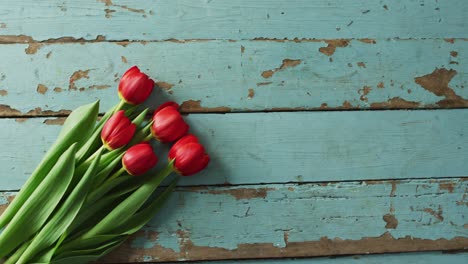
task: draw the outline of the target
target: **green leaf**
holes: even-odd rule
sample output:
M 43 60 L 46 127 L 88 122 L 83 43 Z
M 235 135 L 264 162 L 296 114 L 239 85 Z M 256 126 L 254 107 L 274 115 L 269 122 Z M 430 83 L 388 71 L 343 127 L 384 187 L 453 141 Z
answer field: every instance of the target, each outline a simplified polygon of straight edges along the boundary
M 72 222 L 75 217 L 78 213 L 83 204 L 96 173 L 97 165 L 99 163 L 102 151 L 100 150 L 95 159 L 81 180 L 57 211 L 35 237 L 29 246 L 18 261 L 17 264 L 27 263 L 31 259 L 39 252 L 55 243 L 61 236 Z
M 179 179 L 177 176 L 171 183 L 157 198 L 152 201 L 143 209 L 142 209 L 135 214 L 127 221 L 117 227 L 113 230 L 111 232 L 115 233 L 131 235 L 139 230 L 151 220 L 162 207 L 169 197 L 172 192 L 176 186 Z
M 58 249 L 56 256 L 53 257 L 53 261 L 61 258 L 71 256 L 70 252 L 83 251 L 91 249 L 98 249 L 98 248 L 106 245 L 115 241 L 123 241 L 127 237 L 129 237 L 125 235 L 114 234 L 110 235 L 100 235 L 89 238 L 83 239 L 78 239 L 66 244 L 65 244 Z
M 11 253 L 15 248 L 23 243 L 40 229 L 52 213 L 59 203 L 62 197 L 66 191 L 71 181 L 74 172 L 76 144 L 74 144 L 64 153 L 63 153 L 51 170 L 23 205 L 14 216 L 11 221 L 0 235 L 0 259 Z
M 72 234 L 66 239 L 69 241 L 74 239 L 97 224 L 103 217 L 123 200 L 123 198 L 120 198 L 120 195 L 109 195 L 100 199 L 95 202 L 85 205 L 75 218 L 73 222 L 69 227 L 67 231 L 68 234 Z
M 30 241 L 23 243 L 14 253 L 14 254 L 9 257 L 4 264 L 15 264 L 19 258 L 20 258 L 23 253 L 27 248 L 31 242 L 32 241 Z
M 80 250 L 72 251 L 68 253 L 69 257 L 65 257 L 49 262 L 52 264 L 80 264 L 93 262 L 108 254 L 110 252 L 122 244 L 125 240 L 123 237 L 122 239 L 110 242 L 105 245 L 95 249 L 84 250 Z
M 140 126 L 145 119 L 146 116 L 149 110 L 147 107 L 145 110 L 144 108 L 144 110 L 140 112 L 140 114 L 133 119 L 132 122 L 134 124 L 138 127 Z
M 163 180 L 172 172 L 172 164 L 168 164 L 165 168 L 160 171 L 156 176 L 145 182 L 137 189 L 132 193 L 116 207 L 94 227 L 83 235 L 83 238 L 89 238 L 98 235 L 107 234 L 111 230 L 118 224 L 127 221 L 146 201 Z
M 0 217 L 0 229 L 10 222 L 10 221 L 30 196 L 43 180 L 57 161 L 62 153 L 72 145 L 73 143 L 78 142 L 78 146 L 84 142 L 88 137 L 94 126 L 99 108 L 99 100 L 94 103 L 90 104 L 78 108 L 72 112 L 65 122 L 59 135 L 54 144 L 45 155 L 41 162 L 23 186 L 18 194 L 12 202 Z
M 99 188 L 104 188 L 105 187 L 101 186 L 102 184 L 105 180 L 118 164 L 120 164 L 122 157 L 125 153 L 121 153 L 121 154 L 117 156 L 112 160 L 101 170 L 99 172 L 96 176 L 95 179 L 93 186 L 94 186 L 94 190 L 93 193 L 89 199 L 94 198 L 92 199 L 97 199 L 100 197 L 96 196 L 95 196 L 98 191 Z

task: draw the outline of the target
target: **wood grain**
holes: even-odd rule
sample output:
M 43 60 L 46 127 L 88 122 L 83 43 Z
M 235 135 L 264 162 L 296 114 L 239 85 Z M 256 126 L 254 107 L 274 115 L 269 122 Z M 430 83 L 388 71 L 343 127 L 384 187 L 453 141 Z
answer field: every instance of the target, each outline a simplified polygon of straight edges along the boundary
M 19 1 L 8 0 L 0 2 L 0 35 L 28 36 L 36 40 L 45 40 L 66 37 L 89 39 L 103 38 L 110 40 L 219 39 L 287 38 L 291 39 L 314 38 L 451 38 L 466 38 L 466 0 L 440 1 L 397 0 L 388 2 L 357 0 L 353 1 L 341 0 L 299 0 L 280 3 L 274 0 L 219 0 L 215 1 L 197 0 L 136 0 L 100 0 L 96 1 L 74 0 L 52 0 L 42 1 L 39 5 L 33 0 Z
M 276 260 L 272 259 L 264 260 L 250 260 L 218 261 L 202 261 L 196 263 L 209 264 L 285 264 L 308 264 L 312 263 L 317 264 L 376 264 L 384 263 L 391 264 L 400 264 L 406 262 L 414 264 L 437 264 L 446 262 L 456 264 L 465 264 L 468 259 L 468 253 L 448 254 L 437 252 L 423 252 L 419 253 L 386 254 L 364 255 L 360 255 L 340 257 L 325 258 L 319 257 L 320 258 L 290 259 L 286 259 Z
M 442 40 L 376 40 L 375 44 L 357 40 L 317 41 L 302 42 L 242 41 L 235 42 L 221 41 L 175 43 L 171 42 L 126 43 L 39 44 L 33 54 L 27 54 L 31 44 L 0 44 L 0 55 L 2 59 L 0 66 L 0 116 L 66 115 L 69 111 L 96 98 L 102 101 L 102 112 L 118 101 L 116 87 L 122 73 L 132 65 L 138 65 L 157 81 L 157 86 L 148 104 L 153 107 L 166 100 L 174 100 L 181 103 L 183 112 L 293 111 L 316 110 L 450 108 L 468 107 L 468 41 L 458 39 L 453 43 Z
M 468 110 L 464 109 L 450 110 L 386 111 L 354 111 L 257 113 L 220 114 L 191 114 L 186 117 L 192 132 L 198 135 L 212 157 L 212 161 L 207 170 L 197 176 L 183 178 L 182 185 L 269 183 L 388 179 L 464 176 L 468 174 L 466 159 L 468 152 Z M 57 136 L 62 121 L 50 118 L 0 119 L 0 144 L 2 148 L 0 155 L 0 166 L 3 170 L 0 185 L 3 190 L 15 190 L 21 186 Z M 156 148 L 163 166 L 166 146 Z
M 468 183 L 466 178 L 459 179 L 345 182 L 318 184 L 276 184 L 227 187 L 179 187 L 159 214 L 143 229 L 131 238 L 121 247 L 108 256 L 105 262 L 119 263 L 149 261 L 163 262 L 168 261 L 299 257 L 378 253 L 447 250 L 462 250 L 468 248 L 466 212 Z M 2 193 L 2 205 L 14 193 Z

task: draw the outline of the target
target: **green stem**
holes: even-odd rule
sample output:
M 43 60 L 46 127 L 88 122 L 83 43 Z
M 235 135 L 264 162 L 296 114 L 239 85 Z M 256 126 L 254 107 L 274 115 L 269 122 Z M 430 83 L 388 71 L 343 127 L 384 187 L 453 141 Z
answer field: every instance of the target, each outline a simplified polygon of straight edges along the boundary
M 121 168 L 107 179 L 106 182 L 110 181 L 116 178 L 126 171 L 124 167 L 121 167 Z

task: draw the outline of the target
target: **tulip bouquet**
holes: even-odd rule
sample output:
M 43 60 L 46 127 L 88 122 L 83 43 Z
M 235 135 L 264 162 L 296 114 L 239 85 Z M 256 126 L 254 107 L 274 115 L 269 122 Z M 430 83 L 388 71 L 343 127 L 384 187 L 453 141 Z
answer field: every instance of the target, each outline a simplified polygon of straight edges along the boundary
M 140 229 L 156 214 L 175 187 L 179 176 L 174 177 L 165 188 L 158 188 L 172 172 L 185 176 L 193 175 L 206 167 L 210 159 L 196 137 L 188 133 L 189 128 L 178 110 L 178 105 L 174 102 L 165 103 L 155 110 L 150 120 L 145 120 L 149 109 L 139 110 L 140 104 L 146 100 L 153 90 L 154 82 L 134 65 L 122 76 L 118 89 L 121 102 L 111 109 L 97 122 L 99 101 L 75 109 L 66 120 L 56 141 L 6 210 L 0 218 L 0 258 L 7 263 L 85 263 L 96 260 L 121 244 L 126 238 Z M 158 158 L 149 142 L 153 139 L 161 143 L 175 142 L 169 150 L 167 165 L 156 173 L 149 171 L 158 163 Z

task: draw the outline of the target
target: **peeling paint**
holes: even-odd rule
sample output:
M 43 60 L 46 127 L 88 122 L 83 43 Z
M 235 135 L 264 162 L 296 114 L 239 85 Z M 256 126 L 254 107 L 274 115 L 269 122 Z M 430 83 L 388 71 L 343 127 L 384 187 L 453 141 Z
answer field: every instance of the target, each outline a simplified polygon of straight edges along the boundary
M 387 214 L 383 216 L 383 220 L 386 222 L 385 228 L 390 229 L 396 229 L 398 225 L 398 221 L 393 214 Z
M 180 110 L 181 112 L 190 113 L 198 113 L 215 112 L 220 113 L 227 112 L 231 112 L 231 108 L 222 106 L 216 107 L 205 107 L 201 106 L 201 101 L 199 100 L 187 100 L 189 101 L 184 101 L 180 106 Z
M 366 66 L 364 62 L 359 62 L 358 61 L 357 66 L 362 68 L 366 68 Z
M 24 113 L 16 109 L 15 109 L 8 105 L 0 104 L 0 116 L 31 116 L 63 116 L 71 114 L 71 110 L 66 110 L 62 109 L 57 111 L 47 110 L 42 110 L 42 108 L 38 107 L 34 109 L 28 111 Z
M 391 181 L 391 191 L 389 196 L 391 197 L 395 197 L 396 190 L 397 188 L 397 183 L 399 182 L 395 181 Z
M 245 47 L 241 45 L 241 53 L 243 54 L 245 51 Z
M 62 92 L 62 88 L 58 87 L 55 87 L 53 90 L 53 91 L 58 93 Z
M 89 79 L 89 78 L 88 74 L 90 70 L 89 69 L 87 70 L 78 70 L 73 73 L 70 78 L 69 83 L 69 90 L 77 90 L 77 88 L 75 84 L 75 81 L 79 80 L 83 78 Z
M 0 116 L 7 116 L 12 115 L 17 116 L 22 114 L 21 111 L 18 110 L 13 108 L 8 105 L 0 104 Z
M 59 118 L 49 119 L 45 119 L 43 122 L 44 124 L 49 125 L 63 125 L 66 119 L 67 118 L 60 117 Z
M 89 86 L 89 89 L 98 89 L 96 90 L 106 89 L 112 87 L 109 85 L 93 85 Z M 81 88 L 80 89 L 81 91 Z
M 454 38 L 448 38 L 444 39 L 444 40 L 449 43 L 454 44 L 455 40 Z
M 42 84 L 38 84 L 36 91 L 41 94 L 45 94 L 47 92 L 48 88 L 48 87 Z
M 420 106 L 420 102 L 408 101 L 399 97 L 394 97 L 387 100 L 389 101 L 383 102 L 378 102 L 372 103 L 370 104 L 371 108 L 376 109 L 390 109 L 411 108 L 415 108 Z
M 439 205 L 437 213 L 436 211 L 435 211 L 431 208 L 426 208 L 422 210 L 427 213 L 428 213 L 433 216 L 438 220 L 442 222 L 444 219 L 444 217 L 442 215 L 443 212 L 441 206 L 440 207 Z
M 0 23 L 0 28 L 5 28 L 8 26 L 4 23 Z
M 456 51 L 451 51 L 450 54 L 452 57 L 457 57 L 458 56 L 458 52 Z
M 382 89 L 385 88 L 385 86 L 383 82 L 379 82 L 377 85 L 377 89 L 378 88 Z
M 448 70 L 444 68 L 437 68 L 431 73 L 423 76 L 417 77 L 414 79 L 416 83 L 426 90 L 438 96 L 442 96 L 446 98 L 437 102 L 437 105 L 441 107 L 468 107 L 468 100 L 463 98 L 455 93 L 453 89 L 448 86 L 453 77 L 458 73 L 452 69 Z
M 279 71 L 281 71 L 287 68 L 294 67 L 300 64 L 301 62 L 301 60 L 295 59 L 283 59 L 281 66 L 272 70 L 269 70 L 265 71 L 260 75 L 264 78 L 269 78 L 273 76 L 273 74 Z
M 439 189 L 442 190 L 446 190 L 450 193 L 454 193 L 453 192 L 455 185 L 455 183 L 453 182 L 440 182 L 439 185 Z
M 166 90 L 170 90 L 174 85 L 175 84 L 166 83 L 168 82 L 164 82 L 160 81 L 162 82 L 158 82 L 154 83 L 157 84 L 155 85 L 162 89 Z
M 255 85 L 259 86 L 263 86 L 268 85 L 273 83 L 271 82 L 260 82 Z
M 367 102 L 368 100 L 367 96 L 372 89 L 370 86 L 363 86 L 363 88 L 358 90 L 358 94 L 360 95 L 360 100 L 363 101 Z
M 292 242 L 288 241 L 284 247 L 276 246 L 272 243 L 248 243 L 238 244 L 235 249 L 229 249 L 220 247 L 200 246 L 195 245 L 191 240 L 187 231 L 177 229 L 176 233 L 178 237 L 180 251 L 178 252 L 171 248 L 165 248 L 158 244 L 154 244 L 153 248 L 132 248 L 131 243 L 126 242 L 119 248 L 107 256 L 103 258 L 103 262 L 108 263 L 136 262 L 141 261 L 143 256 L 157 256 L 157 261 L 164 262 L 186 260 L 223 260 L 249 258 L 271 258 L 304 257 L 359 254 L 368 254 L 398 252 L 402 252 L 454 250 L 464 249 L 468 242 L 468 238 L 464 237 L 455 237 L 451 239 L 423 239 L 410 236 L 406 236 L 402 238 L 394 238 L 388 231 L 377 237 L 365 237 L 359 240 L 355 240 L 323 237 L 319 240 L 315 241 Z
M 319 52 L 320 52 L 328 56 L 329 56 L 333 55 L 336 50 L 337 47 L 345 47 L 349 45 L 350 40 L 348 39 L 338 39 L 334 40 L 323 40 L 328 44 L 327 47 L 323 47 L 319 48 Z
M 269 191 L 276 190 L 273 188 L 239 188 L 238 189 L 234 189 L 212 190 L 207 190 L 207 193 L 212 194 L 218 195 L 221 194 L 228 194 L 232 196 L 237 200 L 248 199 L 261 198 L 263 199 L 267 197 L 268 190 Z
M 248 98 L 250 99 L 254 97 L 255 93 L 254 89 L 250 88 L 248 90 Z
M 31 118 L 17 118 L 16 117 L 15 122 L 19 123 L 23 123 Z
M 367 38 L 363 38 L 365 39 L 357 39 L 360 41 L 364 43 L 371 44 L 375 44 L 377 43 L 376 40 Z
M 8 94 L 7 90 L 2 89 L 1 91 L 0 89 L 0 96 L 6 96 Z
M 121 56 L 121 59 L 123 63 L 127 64 L 128 62 L 126 57 L 125 56 Z

